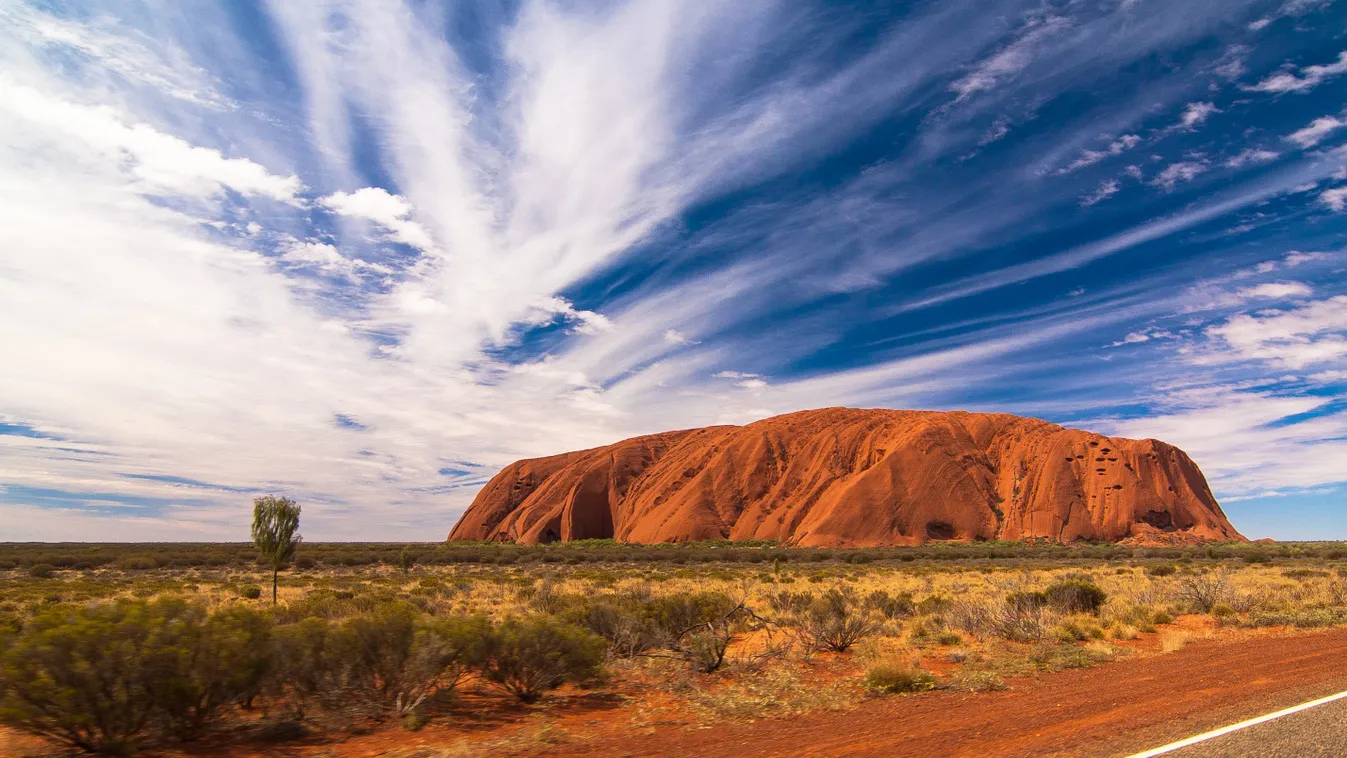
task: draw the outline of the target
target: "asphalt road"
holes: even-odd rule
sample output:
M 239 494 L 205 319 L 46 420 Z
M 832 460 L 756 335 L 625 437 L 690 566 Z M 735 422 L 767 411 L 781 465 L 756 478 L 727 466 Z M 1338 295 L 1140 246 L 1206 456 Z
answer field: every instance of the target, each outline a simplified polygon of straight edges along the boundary
M 1164 754 L 1165 758 L 1242 758 L 1248 756 L 1263 758 L 1340 758 L 1347 755 L 1347 699 L 1328 703 L 1214 738 Z

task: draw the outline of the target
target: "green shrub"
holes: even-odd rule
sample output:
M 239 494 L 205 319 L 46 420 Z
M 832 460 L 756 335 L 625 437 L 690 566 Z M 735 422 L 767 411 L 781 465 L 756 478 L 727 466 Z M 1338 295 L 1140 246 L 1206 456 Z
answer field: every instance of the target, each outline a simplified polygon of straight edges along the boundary
M 915 615 L 938 615 L 947 612 L 952 606 L 952 601 L 947 597 L 940 595 L 931 595 L 917 603 L 914 608 Z
M 270 667 L 272 622 L 270 617 L 252 609 L 240 607 L 222 610 L 206 618 L 203 608 L 175 599 L 166 599 L 154 603 L 160 621 L 157 642 L 160 647 L 152 664 L 157 669 L 150 685 L 151 694 L 168 731 L 180 739 L 191 740 L 201 735 L 216 721 L 225 707 L 238 702 L 250 703 L 257 694 Z
M 1024 612 L 1045 608 L 1049 605 L 1047 595 L 1040 591 L 1020 591 L 1008 594 L 1005 601 L 1011 608 L 1018 612 Z
M 1090 639 L 1103 639 L 1105 634 L 1102 628 L 1091 620 L 1084 618 L 1065 618 L 1054 628 L 1054 634 L 1059 641 L 1066 642 L 1084 641 Z
M 526 704 L 534 702 L 546 691 L 555 688 L 567 681 L 578 681 L 591 678 L 598 673 L 605 647 L 604 641 L 592 633 L 549 616 L 538 616 L 522 619 L 507 619 L 491 630 L 486 649 L 484 675 Z
M 865 602 L 866 606 L 877 611 L 888 619 L 902 618 L 912 615 L 915 611 L 911 592 L 902 592 L 892 596 L 882 590 L 876 590 L 867 596 Z
M 696 628 L 716 623 L 733 611 L 736 605 L 735 601 L 723 593 L 707 592 L 666 595 L 650 599 L 646 605 L 647 617 L 664 645 L 673 645 L 681 637 Z
M 1146 567 L 1146 572 L 1150 575 L 1156 577 L 1161 577 L 1173 575 L 1177 572 L 1177 567 L 1171 564 L 1157 564 Z
M 29 575 L 35 578 L 49 578 L 54 575 L 55 569 L 52 565 L 44 563 L 38 563 L 29 567 L 28 571 Z
M 257 586 L 249 586 L 240 588 L 239 592 L 240 596 L 249 599 L 259 599 L 262 594 L 262 589 Z
M 116 562 L 116 568 L 123 570 L 151 570 L 159 567 L 159 563 L 153 556 L 145 555 L 137 555 L 123 558 Z
M 608 654 L 618 658 L 630 658 L 644 653 L 659 646 L 661 638 L 659 632 L 649 618 L 643 613 L 644 609 L 635 598 L 613 597 L 599 600 L 588 604 L 566 617 L 603 638 L 608 644 Z
M 936 687 L 937 681 L 933 674 L 920 668 L 890 661 L 875 663 L 867 671 L 863 679 L 863 684 L 867 689 L 892 694 L 932 690 Z
M 1229 605 L 1225 603 L 1217 603 L 1210 609 L 1210 614 L 1217 619 L 1227 619 L 1236 616 L 1237 612 Z
M 35 616 L 3 656 L 3 697 L 0 701 L 0 721 L 13 728 L 93 752 L 130 752 L 143 736 L 154 710 L 146 680 L 146 662 L 152 655 L 149 610 L 144 602 L 125 601 L 112 605 L 54 610 Z
M 963 644 L 964 640 L 960 635 L 954 632 L 943 632 L 938 634 L 935 638 L 936 643 L 943 646 L 955 646 Z
M 0 698 L 0 721 L 21 730 L 93 752 L 129 752 L 152 732 L 166 732 L 185 739 L 199 735 L 215 720 L 223 706 L 254 695 L 267 665 L 269 619 L 241 608 L 207 617 L 203 607 L 175 599 L 160 599 L 153 602 L 124 600 L 111 604 L 53 609 L 34 618 L 13 641 L 0 660 L 3 688 Z
M 1097 614 L 1107 600 L 1107 594 L 1094 583 L 1084 579 L 1066 579 L 1050 585 L 1044 592 L 1049 606 L 1063 613 L 1088 613 Z

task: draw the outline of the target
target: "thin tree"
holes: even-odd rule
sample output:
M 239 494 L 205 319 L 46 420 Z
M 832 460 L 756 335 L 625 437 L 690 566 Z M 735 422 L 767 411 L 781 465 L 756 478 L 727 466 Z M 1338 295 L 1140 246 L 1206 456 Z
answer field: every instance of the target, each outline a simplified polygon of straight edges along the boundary
M 277 593 L 278 573 L 293 557 L 297 546 L 303 538 L 297 532 L 301 508 L 296 502 L 285 497 L 265 496 L 254 499 L 252 538 L 264 562 L 270 565 L 273 571 L 273 605 L 277 604 Z

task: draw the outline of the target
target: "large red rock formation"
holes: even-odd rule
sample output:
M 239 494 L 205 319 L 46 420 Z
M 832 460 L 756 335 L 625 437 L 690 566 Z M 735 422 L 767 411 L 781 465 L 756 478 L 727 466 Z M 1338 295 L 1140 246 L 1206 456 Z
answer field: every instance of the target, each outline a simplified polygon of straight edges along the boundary
M 919 544 L 931 540 L 1103 540 L 1145 544 L 1242 539 L 1223 514 L 1198 467 L 1180 450 L 1161 441 L 1112 438 L 1007 414 L 831 408 L 777 416 L 744 426 L 719 426 L 638 437 L 604 447 L 517 462 L 505 468 L 483 488 L 448 536 L 450 540 L 511 540 L 526 543 L 611 537 L 626 542 L 652 543 L 718 539 L 771 539 L 800 546 L 870 546 Z

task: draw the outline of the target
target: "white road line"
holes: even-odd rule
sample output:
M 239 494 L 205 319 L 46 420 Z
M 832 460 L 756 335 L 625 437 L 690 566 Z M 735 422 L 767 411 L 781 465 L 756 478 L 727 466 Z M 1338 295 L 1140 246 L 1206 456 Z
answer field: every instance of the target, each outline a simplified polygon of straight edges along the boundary
M 1347 698 L 1347 690 L 1259 717 L 1228 726 L 1133 755 L 1127 758 L 1150 758 L 1157 756 L 1233 732 L 1270 721 L 1324 704 L 1342 699 Z

